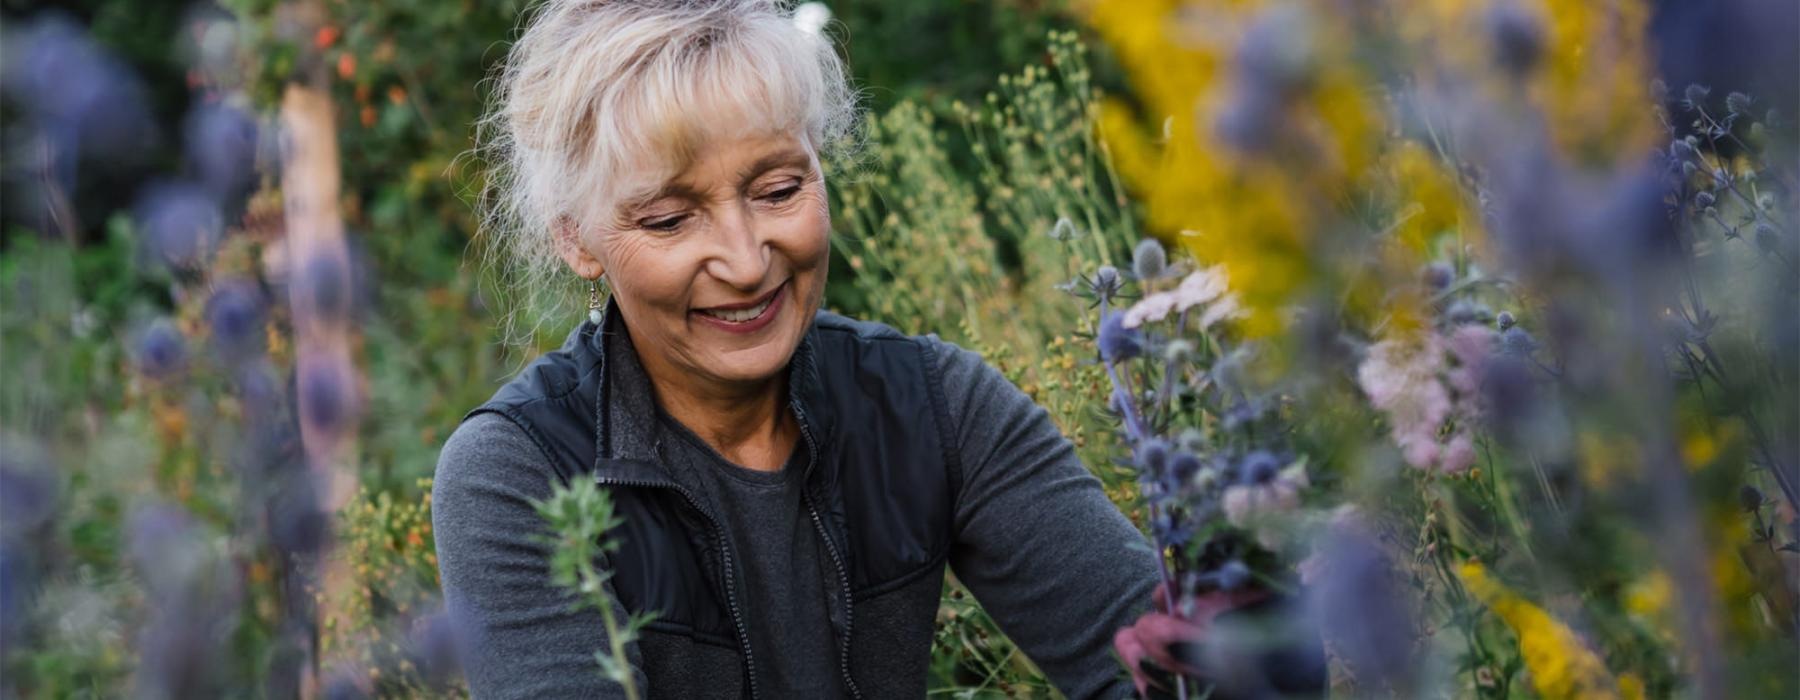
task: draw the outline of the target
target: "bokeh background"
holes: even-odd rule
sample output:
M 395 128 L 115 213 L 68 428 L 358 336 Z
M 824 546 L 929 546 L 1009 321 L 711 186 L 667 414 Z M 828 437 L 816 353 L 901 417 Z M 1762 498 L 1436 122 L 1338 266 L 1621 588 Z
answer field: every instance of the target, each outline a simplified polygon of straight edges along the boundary
M 1794 221 L 1800 13 L 1792 2 L 1603 0 L 1244 1 L 828 0 L 829 25 L 867 99 L 860 157 L 831 164 L 835 235 L 829 307 L 976 348 L 1050 411 L 1118 502 L 1172 556 L 1184 595 L 1200 595 L 1246 557 L 1213 558 L 1208 533 L 1254 532 L 1256 569 L 1272 581 L 1308 569 L 1309 628 L 1324 631 L 1337 696 L 1791 697 L 1795 694 L 1796 463 L 1800 461 L 1800 244 Z M 585 290 L 572 276 L 560 307 L 520 308 L 478 257 L 483 164 L 470 150 L 493 70 L 530 3 L 507 0 L 227 0 L 215 3 L 4 0 L 0 17 L 0 693 L 8 697 L 460 697 L 454 627 L 439 603 L 428 508 L 436 452 L 461 416 L 584 317 Z M 932 662 L 934 695 L 1038 697 L 1055 692 L 955 581 L 947 581 Z M 1157 432 L 1252 488 L 1294 487 L 1266 531 L 1170 495 L 1186 491 L 1142 457 L 1144 436 L 1122 428 L 1115 367 L 1166 417 Z M 1230 280 L 1231 305 L 1207 323 L 1105 345 L 1102 311 L 1179 287 L 1178 274 L 1202 268 Z M 1298 484 L 1240 465 L 1275 454 L 1310 477 Z M 1137 355 L 1176 358 L 1134 374 L 1123 363 Z M 1146 259 L 1144 238 L 1161 240 L 1168 259 Z

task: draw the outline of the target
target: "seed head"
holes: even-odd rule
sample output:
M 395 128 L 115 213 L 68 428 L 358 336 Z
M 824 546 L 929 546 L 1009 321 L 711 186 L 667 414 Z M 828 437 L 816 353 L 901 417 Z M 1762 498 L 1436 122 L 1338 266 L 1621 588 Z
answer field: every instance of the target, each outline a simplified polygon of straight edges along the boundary
M 1184 339 L 1176 339 L 1168 343 L 1164 348 L 1164 359 L 1171 364 L 1178 366 L 1184 364 L 1193 357 L 1195 347 L 1192 342 Z
M 1734 91 L 1728 94 L 1726 101 L 1726 106 L 1730 113 L 1734 115 L 1747 115 L 1752 105 L 1752 99 L 1747 95 L 1743 93 Z
M 1133 254 L 1133 270 L 1137 278 L 1141 280 L 1153 279 L 1159 277 L 1166 271 L 1167 261 L 1166 251 L 1160 242 L 1153 238 L 1147 238 L 1137 244 Z
M 1693 110 L 1701 108 L 1710 93 L 1710 89 L 1705 86 L 1697 84 L 1691 84 L 1684 90 L 1684 104 L 1688 109 Z

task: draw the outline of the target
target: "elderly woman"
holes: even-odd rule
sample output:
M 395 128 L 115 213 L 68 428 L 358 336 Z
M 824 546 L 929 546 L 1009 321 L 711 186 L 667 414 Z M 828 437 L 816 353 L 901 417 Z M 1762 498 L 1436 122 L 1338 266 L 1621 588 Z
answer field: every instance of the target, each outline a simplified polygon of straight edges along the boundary
M 609 646 L 599 612 L 579 608 L 550 581 L 543 523 L 532 507 L 558 484 L 593 478 L 610 491 L 624 522 L 604 563 L 616 612 L 658 613 L 628 652 L 635 683 L 654 697 L 919 697 L 925 693 L 937 609 L 947 565 L 1057 687 L 1072 697 L 1118 697 L 1133 690 L 1112 653 L 1113 635 L 1150 607 L 1156 562 L 1044 411 L 972 351 L 820 310 L 828 268 L 830 223 L 821 152 L 844 144 L 855 101 L 833 47 L 767 0 L 550 0 L 538 9 L 507 60 L 489 147 L 502 155 L 499 204 L 488 233 L 505 237 L 526 272 L 565 269 L 590 282 L 590 313 L 560 349 L 539 357 L 464 420 L 442 449 L 433 496 L 438 554 L 446 600 L 468 634 L 467 677 L 477 697 L 610 697 L 621 689 L 600 675 L 593 655 Z

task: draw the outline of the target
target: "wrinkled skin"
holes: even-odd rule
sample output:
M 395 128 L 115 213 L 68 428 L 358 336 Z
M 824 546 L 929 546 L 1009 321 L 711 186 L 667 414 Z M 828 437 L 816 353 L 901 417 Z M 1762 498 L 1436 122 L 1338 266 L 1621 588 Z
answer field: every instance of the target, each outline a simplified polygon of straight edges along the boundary
M 700 145 L 693 160 L 664 182 L 648 183 L 613 203 L 613 216 L 558 229 L 561 256 L 578 275 L 591 280 L 605 274 L 640 359 L 655 386 L 659 405 L 732 461 L 753 468 L 778 469 L 798 436 L 796 424 L 782 403 L 786 367 L 822 302 L 829 257 L 829 215 L 825 183 L 814 147 L 797 131 L 716 137 Z M 705 309 L 754 301 L 785 285 L 770 324 L 749 334 L 725 331 L 701 316 Z M 643 163 L 638 172 L 658 172 L 658 163 Z

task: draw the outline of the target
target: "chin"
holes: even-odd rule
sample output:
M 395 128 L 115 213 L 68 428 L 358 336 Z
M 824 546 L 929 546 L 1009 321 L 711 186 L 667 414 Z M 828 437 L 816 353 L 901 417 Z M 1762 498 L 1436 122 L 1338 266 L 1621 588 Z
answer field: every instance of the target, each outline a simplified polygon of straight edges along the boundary
M 757 346 L 725 352 L 715 353 L 709 368 L 710 373 L 720 380 L 730 383 L 758 383 L 765 381 L 783 371 L 797 348 L 798 338 L 788 339 L 774 339 Z

